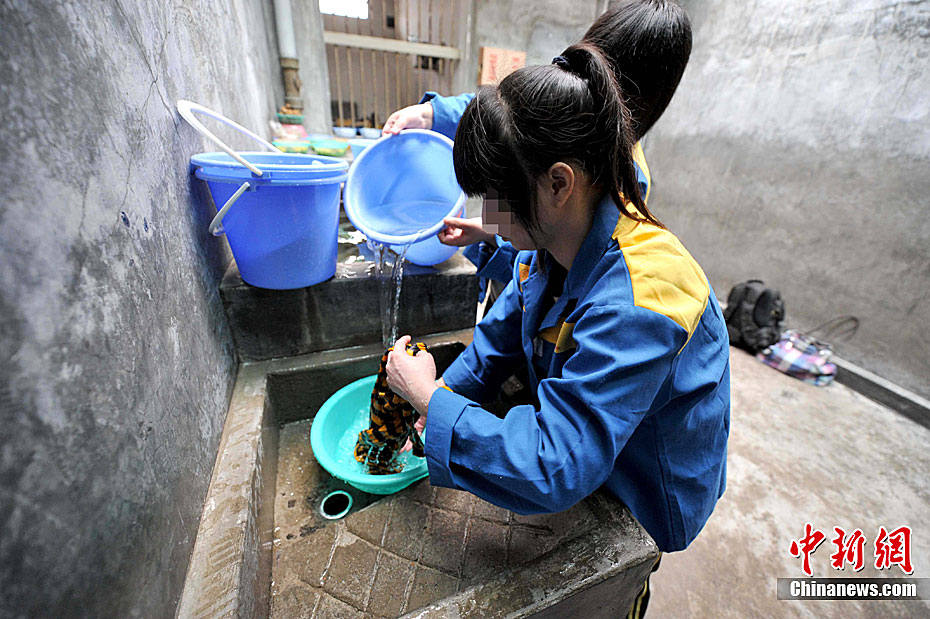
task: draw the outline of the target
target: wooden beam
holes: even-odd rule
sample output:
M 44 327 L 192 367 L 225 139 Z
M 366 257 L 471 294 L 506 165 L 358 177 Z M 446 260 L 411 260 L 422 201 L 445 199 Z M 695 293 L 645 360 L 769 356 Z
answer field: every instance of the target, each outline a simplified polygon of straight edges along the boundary
M 457 60 L 461 58 L 461 54 L 458 48 L 432 44 L 407 42 L 407 41 L 363 35 L 325 31 L 324 36 L 325 43 L 339 46 L 383 51 Z

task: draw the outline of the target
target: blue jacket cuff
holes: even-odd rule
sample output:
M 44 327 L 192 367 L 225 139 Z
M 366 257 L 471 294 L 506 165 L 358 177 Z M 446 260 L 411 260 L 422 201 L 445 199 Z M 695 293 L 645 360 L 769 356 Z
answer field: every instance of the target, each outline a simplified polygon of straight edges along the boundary
M 443 97 L 432 91 L 426 91 L 419 103 L 429 102 L 433 108 L 432 130 L 442 134 L 454 140 L 458 124 L 466 107 L 473 97 L 473 93 L 466 93 L 451 97 Z
M 498 244 L 497 249 L 484 242 L 473 244 L 466 247 L 463 252 L 464 256 L 476 266 L 477 277 L 491 279 L 507 284 L 511 281 L 513 274 L 513 265 L 517 252 L 510 243 L 502 240 L 498 235 L 496 239 Z
M 457 488 L 453 479 L 450 467 L 450 458 L 452 435 L 454 426 L 470 402 L 468 399 L 442 388 L 434 391 L 430 399 L 427 414 L 425 451 L 431 485 L 453 488 Z
M 482 243 L 476 243 L 466 246 L 463 250 L 463 255 L 479 269 L 482 265 Z
M 477 274 L 481 277 L 492 279 L 506 284 L 510 282 L 513 276 L 514 261 L 517 253 L 514 249 L 511 244 L 497 237 L 498 241 L 498 247 L 490 257 L 485 261 L 483 265 L 478 266 Z

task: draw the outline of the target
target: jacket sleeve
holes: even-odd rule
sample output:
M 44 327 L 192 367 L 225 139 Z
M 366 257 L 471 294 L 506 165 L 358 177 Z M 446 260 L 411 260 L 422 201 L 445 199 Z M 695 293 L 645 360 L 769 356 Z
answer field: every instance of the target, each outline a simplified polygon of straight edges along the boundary
M 573 336 L 577 349 L 563 367 L 562 376 L 542 379 L 537 390 L 539 406 L 517 406 L 501 420 L 460 393 L 436 390 L 428 403 L 426 455 L 432 484 L 466 490 L 494 504 L 524 514 L 562 511 L 572 506 L 603 484 L 632 433 L 649 411 L 669 377 L 676 355 L 687 339 L 687 332 L 667 317 L 649 310 L 635 307 L 590 308 L 575 326 Z
M 495 235 L 495 244 L 483 242 L 473 244 L 466 247 L 463 253 L 476 267 L 478 277 L 496 280 L 505 284 L 509 283 L 513 277 L 513 270 L 518 252 L 509 241 L 504 241 L 500 236 Z
M 441 133 L 454 140 L 457 127 L 466 107 L 474 97 L 474 93 L 466 93 L 451 97 L 443 97 L 432 91 L 426 91 L 418 103 L 431 103 L 433 110 L 432 130 Z
M 463 351 L 443 373 L 443 379 L 450 389 L 477 402 L 486 402 L 493 400 L 504 380 L 511 376 L 518 365 L 525 363 L 521 337 L 523 310 L 522 294 L 516 281 L 512 277 L 510 282 L 475 329 L 472 343 Z

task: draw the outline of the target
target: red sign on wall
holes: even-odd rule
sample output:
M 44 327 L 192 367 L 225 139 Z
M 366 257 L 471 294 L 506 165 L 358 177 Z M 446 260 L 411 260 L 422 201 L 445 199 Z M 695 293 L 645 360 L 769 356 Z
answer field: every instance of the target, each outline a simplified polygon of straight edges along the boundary
M 479 80 L 479 85 L 495 84 L 514 71 L 526 65 L 526 52 L 489 47 L 482 47 L 480 55 Z

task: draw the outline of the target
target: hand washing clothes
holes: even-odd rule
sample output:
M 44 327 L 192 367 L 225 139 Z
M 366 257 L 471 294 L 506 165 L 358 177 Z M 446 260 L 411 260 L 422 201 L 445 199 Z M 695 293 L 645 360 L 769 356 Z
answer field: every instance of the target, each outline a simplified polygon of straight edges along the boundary
M 414 426 L 420 415 L 407 401 L 392 391 L 388 385 L 386 375 L 387 358 L 393 347 L 387 350 L 382 357 L 376 381 L 371 395 L 370 418 L 369 428 L 360 432 L 354 451 L 356 460 L 366 465 L 370 474 L 379 475 L 398 473 L 403 470 L 403 464 L 395 457 L 398 451 L 406 442 L 409 437 L 413 444 L 413 455 L 420 457 L 424 457 L 424 446 L 422 440 Z M 406 351 L 408 355 L 414 355 L 418 352 L 427 350 L 424 343 L 408 344 Z

